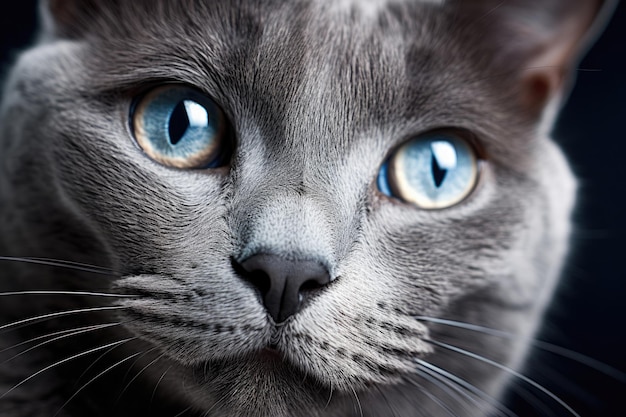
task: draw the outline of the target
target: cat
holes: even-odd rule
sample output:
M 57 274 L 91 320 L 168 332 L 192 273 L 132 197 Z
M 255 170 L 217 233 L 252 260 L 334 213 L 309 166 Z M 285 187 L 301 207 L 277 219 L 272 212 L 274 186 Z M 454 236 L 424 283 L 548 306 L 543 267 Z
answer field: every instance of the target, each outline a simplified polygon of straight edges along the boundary
M 257 416 L 300 417 L 512 415 L 499 399 L 509 378 L 516 376 L 555 286 L 567 251 L 576 184 L 564 158 L 547 135 L 581 53 L 605 20 L 614 4 L 600 1 L 391 0 L 351 1 L 172 1 L 50 0 L 41 4 L 43 26 L 38 42 L 21 56 L 6 80 L 0 116 L 0 239 L 1 271 L 0 416 Z

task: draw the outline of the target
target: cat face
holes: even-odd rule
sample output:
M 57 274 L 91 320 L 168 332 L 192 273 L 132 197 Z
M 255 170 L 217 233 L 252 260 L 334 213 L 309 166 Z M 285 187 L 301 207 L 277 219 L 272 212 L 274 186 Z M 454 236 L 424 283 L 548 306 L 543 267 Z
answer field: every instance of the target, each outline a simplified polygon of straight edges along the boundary
M 515 368 L 526 349 L 525 343 L 463 332 L 432 320 L 442 318 L 491 326 L 525 337 L 531 335 L 552 290 L 565 250 L 575 184 L 561 154 L 544 135 L 579 43 L 600 6 L 591 2 L 551 2 L 552 7 L 526 2 L 436 2 L 242 2 L 222 4 L 198 1 L 50 2 L 41 43 L 23 55 L 10 76 L 2 112 L 3 170 L 3 246 L 15 254 L 84 262 L 112 269 L 112 277 L 85 278 L 84 272 L 51 270 L 44 276 L 23 264 L 12 272 L 30 287 L 112 292 L 123 295 L 103 317 L 122 323 L 104 342 L 123 344 L 129 352 L 142 352 L 147 365 L 142 377 L 150 392 L 161 379 L 174 395 L 156 399 L 214 415 L 318 416 L 447 414 L 435 399 L 447 371 L 496 397 L 505 378 L 501 370 L 449 348 L 449 343 Z M 482 402 L 448 406 L 464 415 L 484 415 L 491 404 Z M 39 305 L 18 310 L 39 311 Z

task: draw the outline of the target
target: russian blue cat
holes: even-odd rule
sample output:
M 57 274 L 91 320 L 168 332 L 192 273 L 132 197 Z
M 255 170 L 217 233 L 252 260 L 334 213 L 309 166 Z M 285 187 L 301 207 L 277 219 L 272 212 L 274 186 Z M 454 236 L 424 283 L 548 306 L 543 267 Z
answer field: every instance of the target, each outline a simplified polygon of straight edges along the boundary
M 557 281 L 567 248 L 576 184 L 561 153 L 547 135 L 580 56 L 611 7 L 592 0 L 341 0 L 240 0 L 220 3 L 203 0 L 49 0 L 41 3 L 42 28 L 37 42 L 20 56 L 6 79 L 0 117 L 0 289 L 4 294 L 0 308 L 0 413 L 4 416 L 255 416 L 278 417 L 429 416 L 511 414 L 499 400 L 507 381 L 516 374 Z

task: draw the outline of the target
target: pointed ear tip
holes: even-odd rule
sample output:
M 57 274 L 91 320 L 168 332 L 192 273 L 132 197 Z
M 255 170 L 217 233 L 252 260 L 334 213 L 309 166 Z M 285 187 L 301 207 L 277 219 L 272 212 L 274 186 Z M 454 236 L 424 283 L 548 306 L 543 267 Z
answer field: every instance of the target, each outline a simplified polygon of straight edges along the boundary
M 599 30 L 604 27 L 615 13 L 621 0 L 596 0 L 597 5 L 596 8 L 596 14 L 594 22 L 594 26 Z
M 587 29 L 579 43 L 579 58 L 587 52 L 596 42 L 604 31 L 615 12 L 621 0 L 595 0 L 595 7 L 593 11 L 593 15 L 588 25 Z

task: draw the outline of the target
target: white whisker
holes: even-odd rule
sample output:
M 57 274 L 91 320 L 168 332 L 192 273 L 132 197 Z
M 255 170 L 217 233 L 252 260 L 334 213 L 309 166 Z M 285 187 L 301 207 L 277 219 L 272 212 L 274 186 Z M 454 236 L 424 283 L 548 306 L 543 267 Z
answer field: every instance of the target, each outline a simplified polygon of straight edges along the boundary
M 397 415 L 395 412 L 383 390 L 380 387 L 376 386 L 376 389 L 381 398 L 384 402 L 391 413 L 393 415 L 390 417 L 397 417 Z
M 5 352 L 11 350 L 18 348 L 23 345 L 35 342 L 39 340 L 64 334 L 70 333 L 75 331 L 93 327 L 94 326 L 86 326 L 72 329 L 68 329 L 51 333 L 36 337 L 30 339 L 5 348 L 0 350 L 0 354 Z
M 74 393 L 59 409 L 54 415 L 53 417 L 57 417 L 59 413 L 63 410 L 63 408 L 69 404 L 79 393 L 96 380 L 116 367 L 129 360 L 141 354 L 141 352 L 138 352 L 123 359 L 117 362 L 104 370 L 91 379 L 82 386 L 76 391 Z
M 428 369 L 420 369 L 418 372 L 420 376 L 437 386 L 449 396 L 457 400 L 457 402 L 465 408 L 465 403 L 462 396 L 474 404 L 479 408 L 483 408 L 481 404 L 469 394 L 461 389 L 458 385 L 454 385 L 451 381 L 436 373 Z
M 100 311 L 117 310 L 127 308 L 122 306 L 104 306 L 106 307 L 101 307 L 80 309 L 64 311 L 46 314 L 21 320 L 0 326 L 0 331 L 2 331 L 10 328 L 47 319 L 75 314 L 94 312 Z
M 89 366 L 85 368 L 81 374 L 76 380 L 74 386 L 77 386 L 83 378 L 89 371 L 91 369 L 104 357 L 119 346 L 121 345 L 115 345 L 106 350 L 106 351 L 97 357 Z
M 175 417 L 179 417 L 181 416 L 192 408 L 191 406 L 190 406 L 174 416 Z
M 165 370 L 157 382 L 153 391 L 152 395 L 151 396 L 150 405 L 151 407 L 153 403 L 157 392 L 157 390 L 160 384 L 165 377 L 167 373 L 171 370 L 172 367 L 170 366 Z
M 626 373 L 620 371 L 606 364 L 595 359 L 569 349 L 540 340 L 533 339 L 529 341 L 531 345 L 543 350 L 556 354 L 587 366 L 615 379 L 626 384 Z M 515 335 L 505 331 L 490 328 L 483 326 L 446 319 L 417 316 L 416 320 L 426 321 L 483 333 L 497 337 L 514 340 L 519 338 Z
M 487 402 L 506 415 L 512 417 L 516 417 L 516 414 L 493 397 L 467 381 L 449 372 L 442 368 L 425 361 L 419 359 L 415 359 L 416 363 L 427 369 L 422 369 L 425 373 L 429 370 L 430 375 L 433 375 L 437 374 L 448 379 L 458 385 L 462 387 Z
M 326 404 L 325 405 L 324 409 L 325 409 L 330 405 L 334 391 L 334 389 L 333 384 L 331 379 L 330 383 L 329 396 Z
M 109 275 L 113 275 L 113 271 L 107 268 L 74 262 L 43 258 L 10 257 L 0 256 L 0 261 L 19 262 L 49 266 L 65 268 L 98 274 Z
M 424 394 L 436 404 L 445 411 L 452 417 L 460 417 L 455 413 L 454 413 L 452 409 L 440 399 L 432 393 L 430 392 L 423 386 L 417 382 L 409 379 L 408 381 L 415 386 Z
M 351 386 L 351 389 L 354 395 L 359 412 L 359 416 L 362 417 L 363 417 L 363 412 L 360 401 L 357 394 L 355 390 Z
M 581 417 L 578 413 L 556 395 L 535 381 L 508 367 L 498 363 L 492 360 L 469 351 L 445 343 L 434 341 L 428 338 L 427 342 L 440 347 L 462 354 L 503 370 L 531 385 L 551 398 L 558 403 L 570 413 L 574 416 Z
M 165 353 L 163 353 L 150 362 L 139 371 L 126 385 L 122 390 L 119 395 L 116 401 L 117 404 L 124 394 L 135 380 L 147 369 L 165 356 Z M 156 347 L 155 347 L 144 353 L 142 356 L 151 352 L 157 349 Z
M 12 349 L 21 345 L 32 342 L 38 339 L 53 336 L 57 334 L 63 333 L 68 333 L 45 341 L 22 351 L 18 353 L 10 358 L 0 363 L 1 366 L 31 351 L 46 345 L 54 342 L 60 340 L 77 335 L 89 332 L 106 328 L 120 325 L 122 323 L 109 323 L 100 325 L 88 326 L 70 330 L 69 334 L 67 330 L 62 332 L 58 332 L 48 335 L 43 336 L 21 343 L 10 348 L 4 349 L 5 350 Z
M 51 369 L 71 361 L 90 354 L 107 348 L 125 343 L 132 340 L 137 339 L 133 337 L 134 338 L 129 338 L 119 341 L 111 343 L 95 348 L 74 355 L 56 362 L 39 370 L 15 385 L 7 391 L 4 394 L 0 395 L 0 400 L 4 398 L 13 391 L 34 378 L 43 373 Z
M 516 383 L 511 383 L 510 389 L 516 393 L 523 401 L 542 413 L 541 415 L 553 415 L 552 409 L 541 399 L 536 395 L 536 392 L 531 392 L 530 388 Z
M 131 363 L 129 367 L 127 370 L 124 375 L 119 382 L 120 385 L 126 381 L 131 372 L 133 368 L 136 364 L 143 356 L 147 355 L 157 349 L 157 347 L 153 347 L 143 352 L 140 356 L 136 357 L 132 364 Z M 119 396 L 116 401 L 116 404 L 118 400 L 119 402 Z
M 138 297 L 137 295 L 119 294 L 104 293 L 96 292 L 74 291 L 49 291 L 39 290 L 37 291 L 28 291 L 10 292 L 0 293 L 0 297 L 5 296 L 33 295 L 58 295 L 81 296 L 107 297 L 116 298 L 133 298 Z

